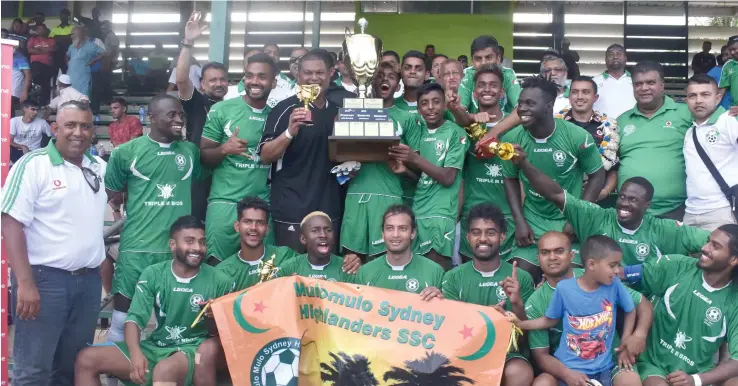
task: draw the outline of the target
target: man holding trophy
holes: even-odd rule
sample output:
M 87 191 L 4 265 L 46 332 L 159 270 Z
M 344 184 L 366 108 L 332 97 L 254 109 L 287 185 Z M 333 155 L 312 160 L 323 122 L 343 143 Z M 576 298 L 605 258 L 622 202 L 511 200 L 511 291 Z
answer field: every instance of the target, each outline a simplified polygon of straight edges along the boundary
M 343 197 L 340 186 L 331 171 L 334 165 L 328 157 L 328 138 L 333 132 L 334 120 L 340 107 L 326 98 L 327 92 L 345 93 L 348 97 L 353 95 L 340 88 L 329 89 L 330 81 L 334 71 L 332 58 L 326 50 L 314 49 L 302 57 L 298 63 L 297 94 L 282 101 L 274 107 L 267 118 L 262 138 L 258 150 L 261 164 L 271 164 L 270 179 L 272 188 L 271 201 L 273 212 L 275 242 L 277 246 L 287 246 L 299 252 L 304 252 L 304 247 L 299 240 L 299 224 L 306 215 L 314 211 L 322 211 L 330 216 L 334 229 L 339 230 Z

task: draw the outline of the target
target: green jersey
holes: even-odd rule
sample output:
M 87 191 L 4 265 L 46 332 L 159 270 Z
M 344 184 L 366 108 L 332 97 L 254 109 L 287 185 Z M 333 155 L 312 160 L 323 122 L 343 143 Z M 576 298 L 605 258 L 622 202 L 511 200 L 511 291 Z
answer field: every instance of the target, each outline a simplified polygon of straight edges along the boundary
M 510 142 L 519 144 L 525 152 L 530 163 L 557 182 L 564 190 L 571 193 L 577 197 L 581 197 L 584 174 L 590 175 L 603 167 L 601 158 L 592 136 L 584 129 L 567 121 L 555 119 L 555 130 L 547 139 L 541 140 L 533 138 L 522 126 L 518 126 L 507 135 L 506 140 Z M 551 220 L 563 220 L 563 215 L 556 206 L 537 193 L 532 189 L 529 181 L 515 164 L 505 161 L 503 165 L 503 174 L 505 178 L 514 178 L 522 180 L 525 196 L 523 211 L 526 218 L 530 216 Z
M 334 282 L 355 283 L 356 276 L 342 271 L 343 258 L 335 255 L 331 255 L 329 263 L 322 266 L 317 266 L 310 263 L 307 257 L 307 253 L 302 255 L 296 256 L 283 264 L 277 272 L 277 277 L 287 277 L 295 274 L 310 278 L 316 278 Z
M 642 279 L 641 283 L 645 290 L 661 298 L 654 305 L 654 316 L 645 352 L 641 354 L 639 361 L 658 365 L 670 372 L 681 370 L 689 374 L 695 374 L 707 371 L 714 367 L 713 357 L 722 343 L 727 342 L 731 358 L 738 358 L 738 290 L 735 283 L 730 283 L 722 288 L 713 288 L 704 281 L 703 272 L 698 266 L 696 259 L 680 255 L 665 255 L 660 258 L 647 260 L 643 265 Z
M 417 101 L 413 102 L 410 102 L 405 99 L 403 95 L 402 97 L 395 98 L 393 107 L 394 107 L 412 114 L 416 114 L 419 118 L 419 114 L 417 106 Z
M 273 262 L 275 269 L 273 274 L 276 274 L 277 270 L 288 261 L 298 254 L 295 251 L 287 247 L 278 247 L 270 245 L 265 245 L 264 254 L 260 259 L 253 261 L 247 261 L 242 259 L 239 252 L 229 257 L 221 263 L 216 266 L 218 270 L 235 281 L 235 291 L 240 291 L 259 283 L 260 279 L 260 269 L 263 262 L 271 262 L 273 257 Z
M 649 120 L 636 107 L 621 114 L 616 121 L 621 131 L 619 153 L 620 165 L 618 171 L 618 190 L 628 178 L 639 176 L 646 178 L 654 187 L 654 193 L 648 213 L 655 215 L 665 214 L 683 205 L 686 199 L 686 171 L 683 150 L 685 134 L 692 125 L 692 117 L 687 105 L 674 102 L 670 97 L 665 96 L 664 104 Z
M 466 215 L 474 205 L 482 203 L 493 203 L 499 207 L 507 217 L 511 216 L 511 212 L 506 196 L 504 185 L 504 180 L 502 170 L 504 161 L 497 157 L 486 159 L 477 158 L 474 152 L 474 146 L 472 145 L 466 155 L 466 159 L 463 172 L 464 198 L 464 206 L 462 212 Z M 491 129 L 496 123 L 488 124 L 487 129 Z M 504 134 L 500 140 L 506 142 L 506 137 Z
M 499 284 L 506 278 L 512 276 L 513 267 L 510 263 L 501 261 L 498 269 L 492 272 L 481 272 L 476 269 L 472 260 L 447 272 L 443 278 L 442 289 L 445 299 L 455 300 L 485 306 L 495 305 L 504 300 L 506 310 L 512 310 L 512 304 Z M 534 291 L 533 279 L 529 273 L 517 267 L 517 272 L 520 289 L 520 295 L 523 302 L 527 301 Z
M 147 339 L 159 347 L 173 347 L 192 344 L 197 345 L 209 335 L 203 318 L 195 326 L 191 327 L 201 310 L 201 303 L 220 297 L 229 293 L 233 290 L 234 284 L 233 280 L 219 272 L 215 268 L 205 264 L 201 264 L 199 273 L 190 278 L 179 278 L 172 272 L 172 260 L 152 265 L 146 268 L 140 276 L 125 322 L 134 322 L 142 331 L 151 319 L 152 307 L 156 321 L 156 328 Z
M 382 255 L 361 267 L 357 275 L 356 283 L 380 288 L 389 289 L 407 292 L 419 293 L 424 289 L 428 287 L 435 287 L 440 289 L 442 280 L 444 275 L 444 271 L 442 267 L 436 263 L 422 255 L 413 255 L 409 263 L 403 266 L 392 266 L 387 260 L 386 255 Z
M 519 96 L 522 90 L 515 73 L 512 69 L 501 66 L 503 75 L 503 87 L 504 93 L 503 98 L 499 101 L 503 112 L 510 113 L 517 107 Z M 475 87 L 474 78 L 477 69 L 473 67 L 467 67 L 464 71 L 464 76 L 459 86 L 459 99 L 461 106 L 465 107 L 470 112 L 478 111 L 478 106 L 476 101 L 473 97 L 473 92 Z
M 529 298 L 525 304 L 525 308 L 528 319 L 530 320 L 545 316 L 555 289 L 548 282 L 544 282 Z M 548 348 L 551 355 L 555 352 L 559 345 L 563 328 L 563 324 L 560 319 L 556 327 L 546 330 L 532 330 L 528 332 L 528 341 L 531 349 L 535 349 Z M 626 290 L 631 296 L 635 305 L 638 306 L 642 299 L 642 295 L 636 291 L 626 287 Z M 584 274 L 584 270 L 576 268 L 573 271 L 574 277 L 580 277 Z M 617 335 L 614 338 L 612 347 L 619 347 L 619 339 Z
M 361 163 L 361 168 L 355 177 L 349 182 L 348 194 L 378 194 L 399 197 L 403 195 L 402 178 L 396 174 L 391 170 L 386 162 Z M 402 142 L 410 144 L 419 142 L 419 137 L 422 132 L 416 116 L 408 113 L 394 106 L 388 109 L 388 114 L 392 120 L 394 125 L 396 134 L 401 137 Z
M 470 145 L 462 128 L 451 122 L 446 121 L 435 130 L 431 130 L 426 127 L 419 148 L 419 154 L 429 162 L 439 167 L 459 169 L 452 186 L 445 187 L 426 174 L 422 173 L 417 184 L 417 188 L 414 196 L 413 211 L 418 218 L 431 217 L 442 217 L 456 222 L 458 214 L 458 195 L 461 184 L 465 153 Z
M 159 252 L 170 251 L 169 242 L 169 229 L 173 222 L 180 217 L 191 214 L 191 187 L 193 178 L 201 179 L 200 151 L 193 143 L 178 141 L 168 144 L 157 143 L 146 135 L 134 139 L 121 145 L 113 150 L 106 169 L 105 182 L 106 189 L 117 192 L 127 191 L 126 213 L 127 219 L 121 234 L 120 252 Z
M 721 74 L 719 88 L 727 88 L 729 93 L 732 97 L 732 106 L 738 106 L 738 62 L 734 59 L 730 59 L 723 65 Z
M 581 200 L 567 192 L 565 206 L 563 212 L 565 217 L 573 227 L 579 239 L 584 240 L 593 235 L 606 235 L 619 243 L 623 254 L 622 265 L 633 265 L 642 263 L 648 258 L 655 258 L 665 254 L 686 254 L 698 252 L 707 242 L 710 232 L 694 227 L 686 226 L 677 221 L 657 218 L 646 214 L 638 228 L 633 231 L 622 227 L 617 220 L 617 214 L 614 208 L 604 209 L 593 203 Z
M 238 128 L 238 137 L 248 142 L 245 155 L 227 155 L 213 170 L 212 184 L 210 190 L 209 201 L 218 200 L 237 202 L 245 196 L 256 196 L 265 200 L 269 200 L 269 188 L 267 181 L 270 165 L 262 165 L 256 150 L 261 139 L 266 119 L 271 109 L 268 105 L 263 109 L 255 109 L 248 105 L 242 96 L 217 103 L 210 108 L 203 131 L 202 137 L 219 144 L 225 144 Z

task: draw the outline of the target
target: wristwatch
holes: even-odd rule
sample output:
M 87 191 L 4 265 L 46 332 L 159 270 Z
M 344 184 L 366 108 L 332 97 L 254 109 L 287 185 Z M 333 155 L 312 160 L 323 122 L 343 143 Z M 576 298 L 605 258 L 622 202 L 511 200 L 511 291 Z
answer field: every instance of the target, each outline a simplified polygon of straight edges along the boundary
M 187 44 L 184 39 L 180 41 L 179 45 L 180 47 L 193 48 L 194 45 L 192 44 Z

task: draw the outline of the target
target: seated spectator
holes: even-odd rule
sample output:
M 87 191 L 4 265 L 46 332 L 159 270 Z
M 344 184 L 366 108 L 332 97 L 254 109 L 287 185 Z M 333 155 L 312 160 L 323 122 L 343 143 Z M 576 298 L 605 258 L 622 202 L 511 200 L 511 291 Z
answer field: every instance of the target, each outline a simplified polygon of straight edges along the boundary
M 69 75 L 63 74 L 58 76 L 57 81 L 57 86 L 59 95 L 51 100 L 47 109 L 45 118 L 47 119 L 51 112 L 52 111 L 56 111 L 59 106 L 69 101 L 77 101 L 87 103 L 89 103 L 89 98 L 71 86 L 71 80 Z
M 49 124 L 43 119 L 37 117 L 39 107 L 38 103 L 30 99 L 26 99 L 23 103 L 23 116 L 15 117 L 10 120 L 10 141 L 11 151 L 10 158 L 12 162 L 16 162 L 23 155 L 29 152 L 40 148 L 42 144 L 43 136 L 51 137 L 52 135 Z
M 51 83 L 52 79 L 55 74 L 53 64 L 53 56 L 56 49 L 56 41 L 49 37 L 49 30 L 43 23 L 36 26 L 37 35 L 28 40 L 28 49 L 30 56 L 30 68 L 34 83 L 40 86 L 41 90 L 41 94 L 38 102 L 43 105 L 49 104 L 51 90 Z
M 114 147 L 116 147 L 134 138 L 141 136 L 143 132 L 142 124 L 139 118 L 140 117 L 127 115 L 127 102 L 122 98 L 115 98 L 110 104 L 110 109 L 111 115 L 115 121 L 109 124 L 108 129 L 110 139 Z

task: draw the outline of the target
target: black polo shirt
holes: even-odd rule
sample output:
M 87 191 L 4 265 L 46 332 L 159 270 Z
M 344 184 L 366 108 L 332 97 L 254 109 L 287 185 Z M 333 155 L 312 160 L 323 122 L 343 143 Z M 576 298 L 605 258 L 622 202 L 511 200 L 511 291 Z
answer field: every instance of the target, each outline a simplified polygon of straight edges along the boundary
M 187 141 L 194 143 L 199 149 L 204 125 L 209 111 L 211 107 L 216 101 L 204 95 L 198 90 L 193 88 L 192 97 L 188 100 L 181 100 L 183 110 L 186 115 L 186 135 Z M 201 221 L 205 221 L 207 206 L 207 199 L 209 195 L 211 180 L 212 179 L 208 178 L 203 181 L 193 181 L 191 190 L 192 194 L 192 215 Z
M 340 107 L 336 100 L 342 100 L 343 94 L 331 87 L 330 97 L 326 97 L 326 104 L 322 109 L 311 106 L 313 126 L 304 126 L 291 141 L 282 157 L 271 165 L 270 177 L 271 191 L 271 207 L 274 220 L 281 223 L 299 224 L 308 213 L 315 211 L 322 211 L 329 215 L 332 220 L 340 219 L 342 215 L 343 199 L 343 192 L 331 170 L 336 165 L 328 159 L 328 137 L 333 134 L 334 120 Z M 303 105 L 295 95 L 278 103 L 271 111 L 267 119 L 259 148 L 259 154 L 263 144 L 281 136 L 287 128 L 292 110 Z M 354 94 L 346 92 L 345 97 L 350 97 Z
M 199 147 L 204 125 L 209 111 L 213 104 L 217 102 L 201 93 L 199 90 L 193 88 L 193 92 L 192 97 L 188 100 L 182 100 L 183 111 L 186 113 L 186 134 L 187 140 L 194 143 Z

